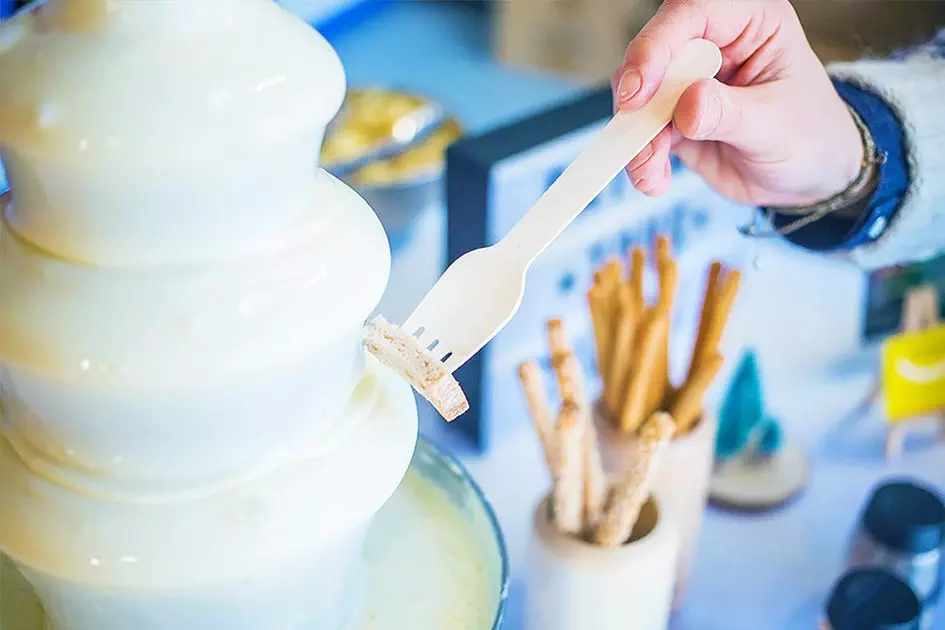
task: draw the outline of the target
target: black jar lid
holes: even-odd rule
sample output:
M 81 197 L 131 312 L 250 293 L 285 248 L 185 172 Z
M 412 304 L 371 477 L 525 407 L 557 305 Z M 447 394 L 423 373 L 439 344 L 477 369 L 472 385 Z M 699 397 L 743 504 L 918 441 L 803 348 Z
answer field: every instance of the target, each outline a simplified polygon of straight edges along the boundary
M 920 630 L 921 604 L 910 586 L 887 570 L 877 567 L 862 567 L 849 571 L 836 583 L 827 605 L 826 615 L 829 626 L 832 630 Z
M 865 510 L 863 524 L 867 532 L 878 542 L 892 549 L 909 553 L 922 553 L 941 548 L 945 542 L 945 503 L 934 491 L 910 481 L 901 480 L 883 484 L 875 490 Z

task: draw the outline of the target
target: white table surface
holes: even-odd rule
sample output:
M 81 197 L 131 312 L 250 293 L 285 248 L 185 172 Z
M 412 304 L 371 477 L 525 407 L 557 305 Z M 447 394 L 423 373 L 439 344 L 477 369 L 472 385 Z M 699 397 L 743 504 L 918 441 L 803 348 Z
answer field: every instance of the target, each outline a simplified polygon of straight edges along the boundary
M 811 459 L 811 478 L 804 495 L 777 513 L 755 516 L 739 516 L 708 510 L 692 583 L 684 608 L 673 621 L 672 630 L 798 630 L 815 628 L 824 597 L 839 574 L 848 537 L 872 485 L 891 475 L 913 475 L 945 489 L 945 444 L 919 432 L 907 444 L 907 453 L 900 462 L 888 466 L 882 458 L 883 423 L 879 415 L 860 408 L 876 376 L 877 350 L 860 347 L 865 284 L 863 274 L 852 267 L 773 244 L 760 246 L 762 268 L 746 271 L 744 290 L 729 330 L 729 342 L 752 343 L 761 359 L 770 411 L 784 421 L 789 437 L 804 446 Z M 579 86 L 563 79 L 500 68 L 488 58 L 488 32 L 483 16 L 465 3 L 401 2 L 335 41 L 352 85 L 392 84 L 429 94 L 459 114 L 473 132 L 483 130 L 574 94 Z M 522 578 L 530 534 L 529 523 L 533 506 L 548 487 L 535 438 L 519 400 L 509 400 L 505 436 L 486 457 L 471 453 L 431 416 L 424 417 L 424 434 L 457 454 L 490 498 L 505 534 L 513 570 L 506 629 L 521 628 Z M 423 215 L 409 244 L 396 253 L 390 289 L 382 307 L 392 318 L 406 313 L 436 277 L 443 254 L 443 211 L 433 208 Z M 936 619 L 934 630 L 945 630 L 945 612 Z

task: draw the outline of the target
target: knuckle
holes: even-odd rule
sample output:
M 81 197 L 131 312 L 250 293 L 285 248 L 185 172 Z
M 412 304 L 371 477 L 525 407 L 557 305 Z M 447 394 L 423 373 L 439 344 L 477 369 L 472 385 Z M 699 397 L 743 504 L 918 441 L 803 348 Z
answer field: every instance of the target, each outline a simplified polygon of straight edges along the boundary
M 658 54 L 659 48 L 659 44 L 652 34 L 643 31 L 633 40 L 627 50 L 626 59 L 629 62 L 639 63 L 648 61 L 652 59 Z

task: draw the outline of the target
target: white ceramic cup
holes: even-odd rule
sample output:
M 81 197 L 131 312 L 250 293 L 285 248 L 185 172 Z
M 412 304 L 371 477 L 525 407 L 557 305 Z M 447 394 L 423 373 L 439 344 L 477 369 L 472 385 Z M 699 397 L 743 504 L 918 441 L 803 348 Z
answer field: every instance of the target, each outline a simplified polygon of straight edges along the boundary
M 600 547 L 560 532 L 550 520 L 548 499 L 544 498 L 535 511 L 525 596 L 525 630 L 611 630 L 618 627 L 636 630 L 665 630 L 670 619 L 679 541 L 678 531 L 672 519 L 664 517 L 653 498 L 644 506 L 630 542 L 619 548 Z
M 717 423 L 715 416 L 706 413 L 691 431 L 674 439 L 665 454 L 656 473 L 653 492 L 663 509 L 679 527 L 681 541 L 678 559 L 677 582 L 674 598 L 674 609 L 681 607 L 698 543 L 704 511 L 707 504 L 713 463 Z M 625 436 L 616 431 L 611 423 L 598 412 L 595 419 L 600 441 L 604 467 L 611 476 L 624 475 L 636 457 L 638 442 L 635 436 Z

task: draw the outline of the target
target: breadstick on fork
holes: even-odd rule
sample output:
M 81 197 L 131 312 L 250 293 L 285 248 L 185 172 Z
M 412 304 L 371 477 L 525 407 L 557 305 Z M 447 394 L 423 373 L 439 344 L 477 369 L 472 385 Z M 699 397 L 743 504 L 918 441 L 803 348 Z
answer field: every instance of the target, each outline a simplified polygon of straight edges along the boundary
M 555 441 L 556 447 L 554 483 L 552 492 L 553 502 L 554 521 L 558 529 L 563 533 L 577 535 L 582 532 L 584 507 L 583 493 L 584 487 L 584 462 L 586 450 L 585 433 L 587 424 L 582 417 L 580 409 L 575 404 L 566 402 L 562 407 L 557 424 Z
M 702 362 L 697 371 L 684 385 L 676 395 L 670 410 L 670 414 L 676 424 L 676 435 L 682 435 L 690 431 L 701 415 L 703 410 L 703 396 L 723 365 L 723 356 L 715 354 Z
M 675 426 L 669 415 L 659 411 L 648 420 L 641 431 L 639 457 L 634 463 L 626 478 L 614 488 L 611 494 L 603 517 L 594 535 L 594 541 L 601 546 L 616 547 L 625 543 L 631 538 L 633 530 L 643 506 L 649 498 L 655 474 L 660 464 L 666 449 L 674 434 Z
M 541 370 L 535 362 L 527 362 L 521 364 L 518 369 L 519 377 L 531 418 L 540 442 L 549 473 L 553 478 L 555 469 L 554 453 L 555 447 L 554 441 L 555 431 L 554 421 L 541 376 Z
M 642 333 L 642 338 L 639 344 L 639 352 L 634 363 L 627 394 L 620 420 L 620 431 L 628 434 L 636 431 L 645 418 L 643 414 L 646 406 L 647 398 L 654 375 L 653 366 L 660 348 L 660 342 L 668 321 L 657 310 L 648 314 Z
M 415 336 L 408 333 L 399 326 L 389 323 L 381 316 L 376 316 L 368 323 L 363 343 L 365 349 L 373 355 L 382 363 L 407 381 L 419 393 L 430 402 L 446 421 L 450 422 L 469 409 L 469 404 L 458 382 L 445 367 L 442 361 L 435 357 L 418 342 Z

